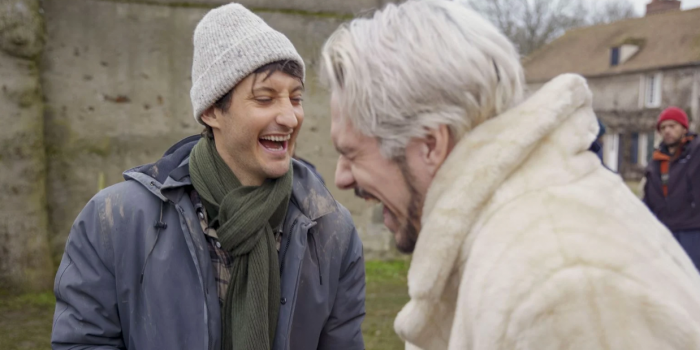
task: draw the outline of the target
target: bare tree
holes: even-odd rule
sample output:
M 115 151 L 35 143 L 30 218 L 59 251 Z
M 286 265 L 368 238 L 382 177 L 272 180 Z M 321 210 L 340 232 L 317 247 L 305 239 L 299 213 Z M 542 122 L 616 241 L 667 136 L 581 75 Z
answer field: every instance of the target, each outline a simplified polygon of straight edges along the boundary
M 588 22 L 592 25 L 610 23 L 624 19 L 636 17 L 637 15 L 635 11 L 634 6 L 630 1 L 608 1 L 603 4 L 593 9 Z
M 633 5 L 629 0 L 606 0 L 601 5 L 600 1 L 592 6 L 586 0 L 469 0 L 469 4 L 477 11 L 482 13 L 494 23 L 508 37 L 515 43 L 521 54 L 526 55 L 561 35 L 567 30 L 582 26 L 594 24 L 607 23 L 624 18 L 635 16 Z

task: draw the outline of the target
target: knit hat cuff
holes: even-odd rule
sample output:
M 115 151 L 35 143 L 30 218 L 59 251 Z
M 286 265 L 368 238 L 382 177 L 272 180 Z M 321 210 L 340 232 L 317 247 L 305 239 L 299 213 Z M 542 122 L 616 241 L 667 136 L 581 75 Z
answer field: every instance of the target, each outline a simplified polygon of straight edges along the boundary
M 661 123 L 665 121 L 672 120 L 677 122 L 685 128 L 689 130 L 689 123 L 687 115 L 682 109 L 675 107 L 669 107 L 661 113 L 657 121 L 656 129 L 659 130 Z
M 302 67 L 302 78 L 306 74 L 303 60 L 287 37 L 278 32 L 270 30 L 256 35 L 249 36 L 227 50 L 219 56 L 193 84 L 190 93 L 194 111 L 194 117 L 200 124 L 205 125 L 201 120 L 201 115 L 219 99 L 231 90 L 241 81 L 251 74 L 257 69 L 272 62 L 287 60 L 294 61 Z

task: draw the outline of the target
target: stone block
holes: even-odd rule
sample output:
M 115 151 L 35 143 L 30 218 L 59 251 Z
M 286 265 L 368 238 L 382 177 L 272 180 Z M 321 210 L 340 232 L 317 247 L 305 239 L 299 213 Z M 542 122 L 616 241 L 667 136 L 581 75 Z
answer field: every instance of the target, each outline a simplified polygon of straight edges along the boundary
M 39 4 L 37 0 L 5 0 L 0 3 L 0 50 L 4 51 L 9 55 L 22 58 L 34 58 L 42 51 L 44 37 L 43 36 L 42 20 L 39 11 Z

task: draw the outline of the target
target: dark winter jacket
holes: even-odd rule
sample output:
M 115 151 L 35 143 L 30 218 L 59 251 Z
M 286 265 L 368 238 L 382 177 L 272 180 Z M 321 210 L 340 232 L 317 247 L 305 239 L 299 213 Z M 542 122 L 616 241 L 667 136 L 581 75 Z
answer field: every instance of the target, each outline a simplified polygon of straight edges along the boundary
M 660 162 L 656 160 L 651 161 L 646 171 L 646 181 L 644 189 L 644 202 L 660 221 L 672 231 L 700 229 L 700 189 L 700 138 L 696 137 L 686 144 L 680 155 L 671 161 L 669 171 L 668 196 L 664 197 L 661 175 Z M 666 145 L 662 145 L 660 151 L 664 151 Z
M 295 159 L 308 168 L 313 174 L 317 176 L 320 181 L 325 184 L 325 182 L 323 178 L 318 171 L 314 165 L 303 158 L 297 157 Z
M 175 144 L 159 162 L 124 172 L 125 181 L 101 191 L 87 204 L 74 223 L 55 281 L 56 307 L 52 338 L 52 349 L 219 350 L 221 341 L 221 318 L 215 278 L 205 237 L 187 191 L 191 184 L 189 176 L 189 153 L 199 137 L 192 137 Z M 303 166 L 295 161 L 292 199 L 285 220 L 280 255 L 281 290 L 280 313 L 273 350 L 363 350 L 361 325 L 364 315 L 365 278 L 362 246 L 348 211 L 335 201 L 320 181 Z

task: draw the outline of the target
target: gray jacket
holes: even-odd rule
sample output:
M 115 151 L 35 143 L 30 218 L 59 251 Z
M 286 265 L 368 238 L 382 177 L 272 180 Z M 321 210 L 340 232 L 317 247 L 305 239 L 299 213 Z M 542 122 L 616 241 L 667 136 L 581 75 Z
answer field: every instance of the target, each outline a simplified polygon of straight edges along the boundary
M 56 306 L 52 337 L 52 349 L 219 350 L 221 341 L 221 318 L 215 278 L 206 241 L 187 190 L 190 185 L 188 155 L 199 137 L 190 137 L 173 146 L 159 162 L 124 172 L 125 181 L 100 191 L 85 207 L 73 225 L 55 281 Z M 280 251 L 281 303 L 274 350 L 305 350 L 309 349 L 360 350 L 364 348 L 361 327 L 365 312 L 365 276 L 362 246 L 348 211 L 335 201 L 323 184 L 302 165 L 295 161 L 292 197 L 284 225 L 284 233 Z

